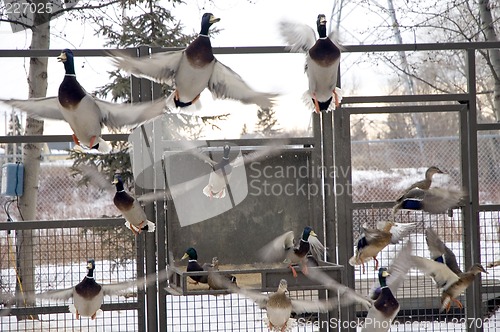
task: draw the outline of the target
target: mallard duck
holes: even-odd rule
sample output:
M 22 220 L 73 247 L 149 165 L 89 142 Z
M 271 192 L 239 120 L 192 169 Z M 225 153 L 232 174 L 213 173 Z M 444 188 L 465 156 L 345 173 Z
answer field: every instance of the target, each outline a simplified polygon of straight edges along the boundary
M 148 232 L 155 232 L 155 224 L 147 219 L 147 217 L 139 201 L 137 200 L 125 191 L 123 182 L 120 174 L 115 174 L 113 183 L 116 187 L 116 192 L 113 201 L 115 205 L 122 213 L 126 221 L 125 225 L 136 235 L 140 233 L 144 230 Z
M 95 262 L 92 258 L 87 261 L 87 274 L 82 281 L 75 286 L 70 288 L 59 290 L 54 290 L 41 293 L 34 295 L 38 298 L 45 299 L 53 299 L 66 300 L 73 297 L 73 305 L 70 305 L 70 311 L 74 313 L 77 320 L 81 316 L 95 319 L 98 312 L 102 304 L 104 296 L 115 295 L 133 287 L 142 288 L 157 281 L 157 277 L 159 281 L 166 280 L 169 276 L 167 271 L 159 272 L 157 276 L 156 274 L 131 281 L 113 284 L 100 284 L 96 282 L 94 276 Z
M 464 199 L 466 195 L 465 191 L 456 189 L 450 189 L 434 187 L 427 189 L 414 188 L 408 191 L 401 197 L 398 200 L 393 208 L 393 215 L 400 209 L 425 211 L 431 213 L 443 213 L 452 208 L 458 206 L 460 202 Z
M 107 153 L 112 150 L 108 143 L 101 138 L 101 127 L 105 124 L 108 128 L 115 129 L 125 126 L 137 124 L 153 118 L 163 113 L 165 108 L 165 99 L 161 98 L 156 101 L 133 104 L 116 104 L 97 99 L 85 91 L 76 79 L 73 52 L 66 48 L 57 58 L 63 62 L 66 73 L 60 86 L 57 97 L 37 98 L 25 100 L 14 99 L 1 101 L 28 113 L 32 116 L 67 121 L 74 133 L 72 138 L 77 146 L 83 145 L 89 148 L 98 150 L 103 153 Z
M 223 157 L 218 161 L 213 160 L 196 149 L 191 149 L 189 152 L 207 163 L 211 166 L 212 170 L 210 173 L 208 184 L 204 187 L 203 192 L 207 197 L 214 198 L 222 198 L 226 197 L 227 187 L 232 174 L 233 168 L 243 166 L 252 162 L 260 160 L 273 155 L 281 151 L 286 143 L 286 140 L 278 140 L 260 150 L 244 155 L 240 155 L 233 160 L 230 159 L 231 146 L 226 142 L 223 147 Z
M 140 59 L 114 54 L 113 60 L 118 67 L 138 77 L 144 77 L 160 83 L 174 83 L 175 91 L 168 99 L 167 103 L 173 100 L 175 107 L 182 108 L 189 106 L 197 102 L 202 91 L 208 87 L 214 97 L 224 99 L 234 99 L 246 104 L 256 104 L 262 108 L 270 108 L 273 104 L 272 99 L 277 96 L 274 94 L 258 92 L 249 87 L 237 73 L 217 60 L 214 56 L 208 33 L 210 26 L 220 20 L 211 13 L 205 13 L 202 18 L 200 34 L 185 50 L 166 52 L 153 54 L 149 59 Z
M 388 244 L 396 244 L 403 238 L 416 228 L 416 223 L 397 223 L 390 221 L 377 223 L 377 229 L 369 229 L 366 223 L 362 225 L 362 232 L 356 242 L 356 253 L 349 259 L 349 263 L 351 266 L 362 265 L 362 270 L 365 274 L 365 268 L 364 263 L 368 260 L 373 258 L 376 262 L 375 266 L 375 270 L 378 270 L 379 263 L 376 257 L 380 251 L 382 251 Z
M 431 260 L 425 258 L 414 256 L 413 259 L 417 268 L 434 280 L 437 286 L 443 290 L 441 300 L 442 306 L 441 311 L 446 310 L 448 312 L 451 306 L 451 302 L 455 302 L 459 308 L 463 308 L 461 302 L 456 298 L 472 283 L 476 275 L 482 272 L 487 273 L 481 265 L 476 263 L 465 273 L 461 270 L 457 263 L 456 256 L 451 249 L 445 245 L 436 232 L 431 228 L 426 228 L 426 240 L 430 254 Z
M 188 272 L 206 271 L 210 271 L 211 265 L 206 263 L 202 266 L 197 262 L 198 257 L 197 252 L 193 247 L 189 247 L 185 252 L 181 259 L 182 260 L 189 258 L 188 263 L 186 270 Z M 208 285 L 208 275 L 202 275 L 198 276 L 190 276 L 191 279 L 194 280 L 194 284 L 203 283 Z
M 203 192 L 207 197 L 214 198 L 224 198 L 226 195 L 226 188 L 229 182 L 232 172 L 233 165 L 230 161 L 229 156 L 231 149 L 230 144 L 225 144 L 223 148 L 223 155 L 222 159 L 218 162 L 213 161 L 208 157 L 206 161 L 212 166 L 212 171 L 209 176 L 209 183 L 204 187 Z
M 336 87 L 341 54 L 341 47 L 334 42 L 333 32 L 327 37 L 326 26 L 326 16 L 320 13 L 317 18 L 317 29 L 319 36 L 317 40 L 313 29 L 306 25 L 284 21 L 280 22 L 280 30 L 287 43 L 291 46 L 291 51 L 301 51 L 306 52 L 306 58 L 305 71 L 308 77 L 309 83 L 309 89 L 304 95 L 305 99 L 309 104 L 312 99 L 315 112 L 328 111 L 333 110 L 339 106 L 341 98 L 340 89 Z
M 434 174 L 446 174 L 436 166 L 431 166 L 426 170 L 425 174 L 425 178 L 424 180 L 418 181 L 409 186 L 403 193 L 403 194 L 396 199 L 396 202 L 399 203 L 409 191 L 415 188 L 418 188 L 422 190 L 427 190 L 431 187 L 432 183 L 432 179 Z
M 370 296 L 374 301 L 373 305 L 368 311 L 362 330 L 363 331 L 389 331 L 393 320 L 399 311 L 400 307 L 399 303 L 395 297 L 397 290 L 401 287 L 412 264 L 411 259 L 412 244 L 409 240 L 393 259 L 389 268 L 381 267 L 378 272 L 378 281 L 373 285 Z
M 283 261 L 286 262 L 292 271 L 294 277 L 297 277 L 297 273 L 293 265 L 296 264 L 300 264 L 303 273 L 308 274 L 308 261 L 307 254 L 311 251 L 318 256 L 322 255 L 325 249 L 323 245 L 318 239 L 316 234 L 310 226 L 306 226 L 303 231 L 298 245 L 294 243 L 294 232 L 292 231 L 287 232 L 280 236 L 279 236 L 263 247 L 259 252 L 260 257 L 267 262 Z
M 236 277 L 230 274 L 219 274 L 211 273 L 211 272 L 215 271 L 219 271 L 219 262 L 218 257 L 214 257 L 213 256 L 211 265 L 209 269 L 208 280 L 209 289 L 218 290 L 228 289 L 226 285 L 227 284 L 219 282 L 220 278 L 225 278 L 227 282 L 231 283 L 232 284 L 237 288 L 237 284 Z
M 229 288 L 233 291 L 241 294 L 255 302 L 262 309 L 266 309 L 267 320 L 267 324 L 270 331 L 288 331 L 294 323 L 294 320 L 290 318 L 292 312 L 296 314 L 316 312 L 328 312 L 337 306 L 335 302 L 323 300 L 299 300 L 291 299 L 286 295 L 287 289 L 287 281 L 281 278 L 277 291 L 271 294 L 264 294 L 246 289 L 233 287 L 229 284 Z

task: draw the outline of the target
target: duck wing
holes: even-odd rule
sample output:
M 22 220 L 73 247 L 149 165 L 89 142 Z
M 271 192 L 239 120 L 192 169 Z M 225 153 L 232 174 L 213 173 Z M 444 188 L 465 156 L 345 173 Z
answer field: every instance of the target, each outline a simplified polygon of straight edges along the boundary
M 392 227 L 390 228 L 391 238 L 391 244 L 395 244 L 399 243 L 401 239 L 407 236 L 410 232 L 414 231 L 416 227 L 416 223 L 393 223 Z
M 412 262 L 415 267 L 425 274 L 433 279 L 438 287 L 445 290 L 453 284 L 459 280 L 459 277 L 444 264 L 425 258 L 417 256 L 412 256 Z
M 164 281 L 171 277 L 172 271 L 167 269 L 159 271 L 156 273 L 152 273 L 144 277 L 138 278 L 128 281 L 118 283 L 106 284 L 101 284 L 103 291 L 104 295 L 116 295 L 121 293 L 124 291 L 137 286 L 137 289 L 143 289 L 149 285 L 157 282 L 159 283 Z
M 387 284 L 393 294 L 396 294 L 398 290 L 403 284 L 409 269 L 412 267 L 412 244 L 409 240 L 399 251 L 392 261 L 388 269 L 389 275 L 386 280 L 387 280 Z M 370 297 L 373 299 L 377 297 L 373 295 L 376 294 L 380 291 L 380 283 L 377 277 L 377 279 L 372 286 L 370 293 Z
M 451 208 L 456 207 L 460 202 L 466 195 L 465 190 L 448 189 L 435 187 L 427 190 L 424 195 L 422 203 L 423 205 L 422 209 L 427 212 L 432 213 L 442 213 L 446 211 Z
M 152 54 L 149 58 L 139 58 L 127 56 L 117 52 L 110 52 L 111 58 L 115 66 L 137 77 L 150 79 L 159 83 L 164 83 L 172 85 L 180 62 L 184 54 L 184 50 L 177 51 L 165 52 Z
M 215 98 L 226 99 L 234 99 L 246 104 L 255 104 L 262 108 L 268 108 L 272 107 L 273 103 L 272 99 L 278 95 L 276 94 L 264 93 L 253 90 L 238 74 L 228 67 L 216 60 L 213 71 L 208 84 L 208 88 L 212 93 Z
M 75 287 L 70 288 L 58 290 L 52 290 L 40 293 L 35 295 L 36 298 L 47 299 L 52 299 L 67 300 L 73 296 L 74 288 Z
M 279 29 L 282 36 L 289 47 L 291 52 L 306 52 L 313 47 L 316 41 L 316 35 L 314 30 L 309 26 L 305 24 L 301 24 L 289 21 L 281 21 L 279 24 Z
M 322 285 L 331 290 L 338 292 L 339 296 L 340 304 L 343 306 L 349 305 L 353 303 L 358 303 L 362 305 L 368 310 L 371 306 L 371 302 L 364 296 L 358 293 L 354 290 L 338 282 L 329 276 L 318 268 L 310 268 L 308 271 L 307 277 Z
M 239 288 L 237 287 L 226 279 L 226 280 L 222 281 L 225 283 L 226 288 L 230 289 L 232 291 L 240 294 L 250 299 L 262 309 L 266 309 L 269 298 L 269 296 L 273 294 L 268 295 L 255 291 L 243 288 Z M 220 279 L 224 279 L 219 275 L 218 275 Z
M 320 260 L 324 260 L 324 253 L 326 249 L 327 249 L 319 239 L 315 236 L 309 236 L 308 243 L 309 241 L 310 246 L 310 250 L 315 258 Z
M 165 190 L 158 190 L 155 192 L 148 193 L 141 195 L 136 198 L 138 202 L 148 202 L 160 200 L 171 200 L 178 196 L 180 196 L 187 192 L 188 192 L 196 187 L 201 183 L 206 180 L 202 177 L 198 177 L 191 180 L 186 181 L 172 186 Z
M 292 304 L 292 312 L 299 314 L 303 313 L 322 312 L 327 312 L 331 310 L 336 307 L 335 302 L 331 301 L 309 300 L 291 300 Z
M 285 149 L 285 146 L 288 140 L 284 140 L 280 141 L 275 141 L 272 143 L 263 147 L 262 149 L 256 151 L 245 155 L 241 155 L 234 159 L 231 163 L 231 167 L 237 167 L 257 161 L 273 156 L 278 154 Z
M 439 257 L 444 257 L 444 262 L 448 267 L 452 271 L 459 276 L 463 272 L 459 267 L 456 258 L 456 256 L 450 248 L 446 246 L 435 231 L 431 228 L 426 228 L 426 240 L 431 257 L 434 260 Z
M 146 102 L 130 104 L 125 103 L 123 104 L 112 103 L 97 99 L 95 100 L 101 112 L 101 122 L 110 128 L 113 129 L 119 128 L 128 125 L 133 125 L 144 122 L 162 114 L 165 109 L 165 98 L 159 98 L 152 102 Z
M 45 118 L 59 120 L 65 120 L 59 108 L 59 103 L 57 97 L 46 97 L 44 98 L 33 98 L 25 100 L 15 99 L 0 99 L 0 102 L 2 102 L 25 112 L 36 118 Z
M 286 255 L 286 250 L 293 248 L 294 244 L 294 235 L 293 231 L 289 231 L 277 237 L 264 246 L 258 251 L 259 255 L 264 261 L 269 262 L 274 262 L 279 261 L 284 259 Z

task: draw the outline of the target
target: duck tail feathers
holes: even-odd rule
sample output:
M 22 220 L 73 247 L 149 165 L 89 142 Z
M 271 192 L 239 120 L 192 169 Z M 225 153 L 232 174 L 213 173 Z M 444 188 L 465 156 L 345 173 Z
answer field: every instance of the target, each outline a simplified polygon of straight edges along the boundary
M 226 191 L 224 187 L 220 192 L 214 194 L 211 190 L 211 186 L 210 185 L 206 185 L 203 190 L 203 194 L 205 194 L 205 196 L 212 198 L 224 198 L 226 195 Z
M 156 228 L 155 224 L 152 222 L 148 220 L 146 220 L 146 225 L 142 227 L 142 229 L 147 231 L 148 232 L 154 232 Z
M 154 232 L 156 228 L 155 224 L 152 222 L 148 220 L 146 220 L 145 223 L 146 224 L 142 226 L 141 231 Z M 132 226 L 129 221 L 125 221 L 125 226 L 131 230 L 132 230 Z M 138 227 L 134 226 L 134 230 L 138 230 Z
M 352 266 L 358 265 L 358 259 L 356 255 L 352 256 L 349 260 L 349 264 Z
M 335 110 L 336 108 L 336 103 L 334 97 L 332 93 L 332 97 L 328 100 L 323 102 L 319 102 L 320 109 L 321 111 L 330 112 Z M 302 99 L 307 108 L 313 112 L 315 111 L 315 107 L 311 93 L 307 90 L 302 94 Z M 342 90 L 336 86 L 334 90 L 337 97 L 337 102 L 340 103 L 343 97 Z
M 110 153 L 112 149 L 110 145 L 105 141 L 101 138 L 100 139 L 99 137 L 98 142 L 99 145 L 97 150 L 102 153 L 105 154 L 106 154 Z

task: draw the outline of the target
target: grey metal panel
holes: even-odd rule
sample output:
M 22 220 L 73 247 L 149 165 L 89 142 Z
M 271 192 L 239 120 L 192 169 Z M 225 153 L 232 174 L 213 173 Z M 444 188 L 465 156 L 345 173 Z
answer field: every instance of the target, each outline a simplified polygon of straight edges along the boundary
M 248 180 L 248 195 L 240 204 L 226 212 L 204 221 L 187 226 L 181 227 L 175 212 L 178 207 L 173 204 L 173 208 L 167 212 L 169 231 L 169 247 L 175 259 L 179 259 L 183 254 L 186 248 L 191 246 L 197 249 L 200 262 L 210 262 L 213 256 L 218 256 L 221 264 L 229 263 L 233 264 L 250 263 L 261 261 L 257 253 L 258 249 L 275 237 L 292 229 L 299 238 L 303 228 L 310 223 L 308 203 L 308 153 L 289 153 L 285 151 L 280 155 L 263 160 L 258 164 L 249 165 L 245 167 Z M 192 164 L 191 174 L 186 174 L 187 169 L 181 174 L 191 179 L 206 173 L 211 169 L 206 164 L 189 156 L 181 156 L 175 159 L 169 158 L 165 167 L 174 169 L 185 166 L 187 162 Z M 196 194 L 205 199 L 198 199 L 198 204 L 191 208 L 202 210 L 206 208 L 211 204 L 219 204 L 216 198 L 211 199 L 202 195 L 201 190 L 206 183 L 201 183 Z M 221 153 L 213 153 L 214 159 L 221 158 Z M 289 165 L 293 165 L 293 168 L 285 169 Z M 179 183 L 186 180 L 178 178 Z M 287 193 L 283 192 L 284 188 L 288 188 Z

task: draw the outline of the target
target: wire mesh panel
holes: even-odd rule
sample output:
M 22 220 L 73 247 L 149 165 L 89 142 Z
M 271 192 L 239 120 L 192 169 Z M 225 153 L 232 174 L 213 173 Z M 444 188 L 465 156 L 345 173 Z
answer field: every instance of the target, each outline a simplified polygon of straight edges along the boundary
M 2 299 L 16 294 L 18 304 L 14 306 L 5 306 L 2 314 L 9 314 L 0 318 L 0 331 L 137 331 L 138 319 L 137 290 L 133 288 L 128 289 L 115 295 L 105 296 L 103 304 L 95 320 L 85 317 L 75 320 L 75 314 L 69 312 L 73 300 L 36 299 L 35 306 L 24 306 L 29 291 L 33 286 L 35 293 L 71 288 L 78 284 L 87 274 L 87 259 L 95 259 L 94 279 L 101 285 L 134 280 L 137 274 L 137 251 L 135 240 L 123 232 L 122 220 L 104 219 L 99 221 L 103 225 L 85 227 L 85 222 L 81 222 L 79 227 L 50 228 L 26 228 L 22 222 L 6 224 L 15 230 L 2 230 L 0 241 L 0 282 Z M 38 224 L 42 227 L 53 227 L 54 222 L 40 222 L 28 223 L 33 227 Z M 26 246 L 25 240 L 29 234 L 31 246 Z M 21 320 L 19 315 L 28 315 L 28 320 Z M 33 268 L 33 274 L 27 273 L 31 264 Z M 33 279 L 33 285 L 28 281 Z M 30 261 L 28 267 L 26 261 Z
M 266 311 L 262 309 L 252 301 L 238 294 L 216 295 L 205 295 L 195 295 L 181 296 L 167 295 L 167 327 L 168 331 L 254 331 L 269 331 L 267 320 Z M 298 316 L 295 316 L 292 331 L 318 331 L 320 326 L 324 327 L 327 331 L 329 321 L 320 321 L 318 313 L 310 313 Z M 289 291 L 289 297 L 293 299 L 302 299 L 311 300 L 318 299 L 317 292 L 307 291 Z
M 112 216 L 119 215 L 119 212 L 113 204 L 113 192 L 109 191 L 103 191 L 92 185 L 86 186 L 79 186 L 78 183 L 80 176 L 72 176 L 72 172 L 70 168 L 73 163 L 72 160 L 67 160 L 67 156 L 56 155 L 57 159 L 41 163 L 39 181 L 39 187 L 35 220 L 57 220 L 66 219 L 99 218 L 103 216 Z M 0 212 L 0 220 L 7 220 L 9 218 L 15 221 L 23 219 L 19 211 L 17 197 L 7 196 L 0 196 L 0 203 L 4 207 Z M 0 158 L 0 167 L 11 158 Z
M 352 140 L 351 145 L 352 164 L 353 202 L 394 201 L 408 186 L 417 181 L 424 179 L 426 169 L 431 166 L 437 166 L 447 174 L 436 174 L 433 180 L 438 184 L 444 184 L 461 187 L 460 163 L 461 159 L 460 144 L 457 127 L 455 135 L 444 135 L 440 131 L 429 133 L 424 137 L 415 137 L 414 133 L 402 130 L 397 137 L 384 139 L 372 139 L 368 137 L 361 139 Z M 443 118 L 452 123 L 458 123 L 458 112 L 450 112 L 429 114 L 424 117 L 428 123 L 436 123 L 443 122 Z M 386 126 L 386 117 L 404 116 L 411 117 L 407 114 L 377 114 L 377 118 L 369 121 Z M 351 127 L 351 135 L 355 135 L 355 127 Z

